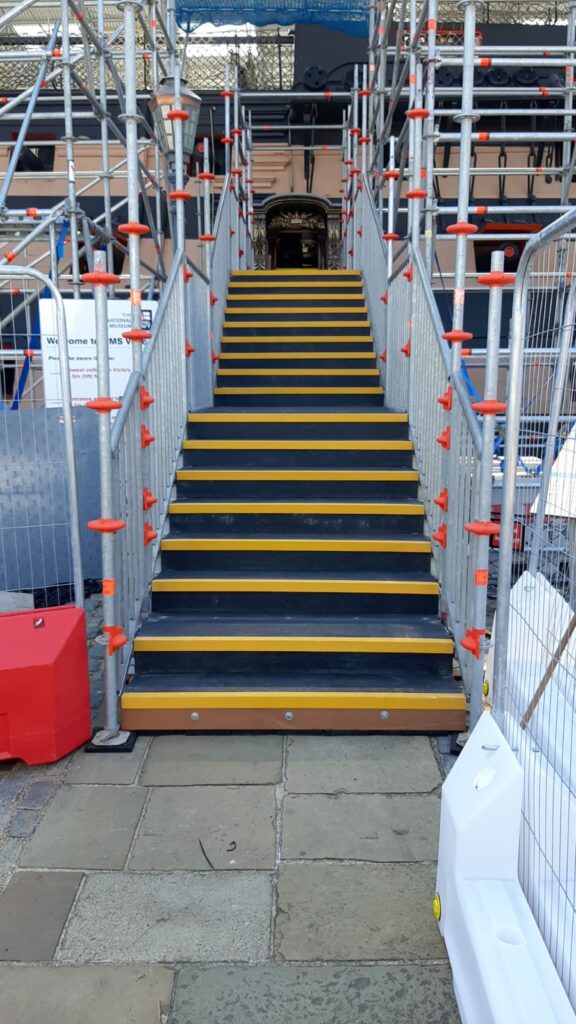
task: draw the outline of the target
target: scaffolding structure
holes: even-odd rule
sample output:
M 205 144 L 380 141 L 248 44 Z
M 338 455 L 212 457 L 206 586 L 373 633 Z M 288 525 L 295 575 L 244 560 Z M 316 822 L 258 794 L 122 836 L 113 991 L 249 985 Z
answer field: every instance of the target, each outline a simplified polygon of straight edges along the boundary
M 449 624 L 457 640 L 474 721 L 492 695 L 483 686 L 490 539 L 500 533 L 491 508 L 494 432 L 504 427 L 505 343 L 499 356 L 501 303 L 512 295 L 515 269 L 530 238 L 571 209 L 575 193 L 574 68 L 576 57 L 576 2 L 489 1 L 480 20 L 481 0 L 386 0 L 370 5 L 368 63 L 355 69 L 351 89 L 277 89 L 290 81 L 292 63 L 261 73 L 250 47 L 272 47 L 277 58 L 291 49 L 291 33 L 211 44 L 224 113 L 224 136 L 203 141 L 203 164 L 190 167 L 185 141 L 184 79 L 195 85 L 198 52 L 209 43 L 178 31 L 175 0 L 62 0 L 61 5 L 35 0 L 0 6 L 0 121 L 10 129 L 0 195 L 0 378 L 3 417 L 43 405 L 36 307 L 46 287 L 73 300 L 95 297 L 99 392 L 90 409 L 99 414 L 100 514 L 89 526 L 102 536 L 105 630 L 107 638 L 106 727 L 100 743 L 120 743 L 117 703 L 154 569 L 188 410 L 210 402 L 230 271 L 252 265 L 256 155 L 284 149 L 302 158 L 307 193 L 314 191 L 314 161 L 323 153 L 338 170 L 334 201 L 340 203 L 342 264 L 363 270 L 382 379 L 395 406 L 408 408 Z M 566 282 L 574 278 L 574 219 L 555 238 L 552 270 L 558 315 L 549 334 L 536 268 L 529 289 L 541 317 L 530 352 L 540 372 L 521 378 L 516 397 L 522 458 L 540 459 L 562 441 L 575 418 L 569 387 L 550 436 L 546 403 L 551 376 L 541 363 L 561 325 L 564 342 L 563 376 L 570 368 L 575 298 L 565 305 Z M 122 399 L 110 394 L 107 304 L 116 297 L 128 304 L 132 370 Z M 501 23 L 560 25 L 562 43 L 486 43 L 482 26 Z M 149 106 L 168 80 L 173 93 L 169 146 L 160 135 Z M 488 358 L 475 335 L 478 307 L 471 302 L 486 285 Z M 573 997 L 576 950 L 569 941 L 555 960 Z M 274 128 L 258 114 L 265 100 L 282 103 Z M 152 328 L 143 322 L 144 299 L 160 302 Z M 503 534 L 509 571 L 514 540 L 509 523 Z M 74 560 L 75 600 L 81 604 L 82 569 Z M 185 202 L 194 195 L 198 222 L 191 228 Z M 44 202 L 29 202 L 32 179 Z M 564 908 L 572 923 L 575 904 L 568 899 Z M 63 123 L 61 139 L 47 129 Z M 566 837 L 560 839 L 562 857 L 569 853 Z M 66 427 L 70 447 L 71 421 L 68 403 Z M 215 176 L 218 155 L 225 173 Z

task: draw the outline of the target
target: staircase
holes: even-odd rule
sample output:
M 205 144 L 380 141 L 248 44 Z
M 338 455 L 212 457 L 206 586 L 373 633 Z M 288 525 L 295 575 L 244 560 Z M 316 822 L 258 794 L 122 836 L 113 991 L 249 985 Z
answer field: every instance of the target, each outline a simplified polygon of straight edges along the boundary
M 356 272 L 285 271 L 236 273 L 231 280 L 213 408 L 191 414 L 169 517 L 169 532 L 161 544 L 161 568 L 151 587 L 152 610 L 135 641 L 135 674 L 122 695 L 122 728 L 133 730 L 290 729 L 459 731 L 465 728 L 465 697 L 452 675 L 453 643 L 438 619 L 438 585 L 430 571 L 431 542 L 426 538 L 406 414 L 385 410 L 360 276 Z

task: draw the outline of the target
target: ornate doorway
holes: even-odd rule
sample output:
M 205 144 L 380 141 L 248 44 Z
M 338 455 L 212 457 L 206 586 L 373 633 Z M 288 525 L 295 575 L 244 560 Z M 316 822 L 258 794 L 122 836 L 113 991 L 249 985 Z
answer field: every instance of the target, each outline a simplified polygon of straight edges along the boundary
M 277 196 L 267 201 L 260 209 L 255 211 L 254 225 L 255 257 L 256 269 L 302 268 L 307 269 L 337 269 L 340 265 L 340 228 L 339 211 L 332 209 L 329 202 L 309 196 Z
M 326 269 L 326 247 L 327 225 L 326 211 L 318 204 L 297 202 L 285 202 L 273 206 L 267 213 L 267 245 L 271 269 L 289 268 Z

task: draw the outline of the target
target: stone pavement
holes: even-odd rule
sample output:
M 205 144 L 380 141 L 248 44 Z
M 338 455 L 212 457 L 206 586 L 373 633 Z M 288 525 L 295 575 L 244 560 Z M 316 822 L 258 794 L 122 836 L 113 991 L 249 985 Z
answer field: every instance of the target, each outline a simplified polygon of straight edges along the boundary
M 422 736 L 259 735 L 140 736 L 132 754 L 75 754 L 56 765 L 34 769 L 18 764 L 0 765 L 0 1024 L 270 1024 L 458 1024 L 446 952 L 432 916 L 441 776 L 431 741 Z

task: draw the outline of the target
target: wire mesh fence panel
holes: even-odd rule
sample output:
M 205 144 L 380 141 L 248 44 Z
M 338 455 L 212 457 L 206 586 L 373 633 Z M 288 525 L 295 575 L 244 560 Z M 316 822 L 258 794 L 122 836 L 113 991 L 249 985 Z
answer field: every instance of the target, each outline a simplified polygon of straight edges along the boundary
M 358 193 L 360 226 L 362 235 L 356 244 L 361 251 L 361 265 L 375 348 L 378 357 L 384 356 L 386 349 L 386 287 L 388 272 L 388 259 L 387 248 L 382 238 L 382 230 L 380 216 L 374 204 L 367 180 L 365 180 L 363 190 Z
M 116 582 L 116 619 L 130 643 L 119 650 L 120 684 L 126 675 L 131 655 L 131 644 L 148 599 L 148 590 L 160 544 L 186 424 L 188 408 L 186 351 L 181 329 L 184 291 L 183 256 L 176 254 L 152 324 L 152 336 L 144 351 L 142 382 L 134 372 L 123 398 L 123 406 L 114 425 L 111 444 L 112 452 L 113 491 L 117 505 L 114 514 L 126 525 L 116 533 L 114 549 L 114 575 Z
M 186 286 L 187 329 L 188 379 L 189 409 L 194 410 L 212 405 L 213 375 L 212 353 L 210 341 L 210 282 L 196 266 L 190 264 Z
M 238 216 L 238 190 L 240 185 L 233 188 L 229 177 L 221 194 L 214 227 L 216 239 L 212 247 L 210 266 L 211 304 L 211 339 L 215 358 L 218 356 L 226 313 L 226 307 L 228 288 L 231 273 L 239 268 L 240 264 L 237 233 L 238 225 L 244 223 L 244 215 Z
M 62 340 L 66 343 L 66 322 L 59 294 L 53 344 L 41 351 L 38 305 L 20 310 L 23 293 L 36 297 L 38 280 L 23 269 L 14 267 L 5 273 L 3 296 L 10 307 L 3 317 L 4 328 L 0 352 L 0 611 L 49 606 L 74 601 L 82 605 L 84 593 L 75 569 L 74 536 L 78 531 L 78 516 L 70 486 L 76 487 L 76 481 L 69 478 L 74 451 L 71 436 L 72 414 L 63 380 L 65 375 L 69 386 L 68 365 L 61 362 Z M 84 441 L 90 429 L 90 411 L 78 410 L 76 436 Z M 54 387 L 46 394 L 44 372 L 48 362 Z
M 409 263 L 407 254 L 394 270 L 389 282 L 387 314 L 386 365 L 386 387 L 387 401 L 392 408 L 404 411 L 408 410 L 409 362 L 402 350 L 406 346 L 408 339 L 408 323 L 410 312 L 410 284 L 404 275 Z
M 416 460 L 420 474 L 421 496 L 425 504 L 428 524 L 434 543 L 434 555 L 450 626 L 456 641 L 460 645 L 473 621 L 474 596 L 473 569 L 475 562 L 475 539 L 465 528 L 475 519 L 482 439 L 479 425 L 460 375 L 451 377 L 449 344 L 442 338 L 443 327 L 420 253 L 414 252 L 412 269 L 412 341 L 410 355 L 409 416 Z M 468 692 L 478 685 L 478 677 L 481 672 L 479 656 L 459 646 L 458 653 L 463 678 Z
M 209 35 L 204 28 L 190 36 L 185 55 L 185 77 L 192 88 L 203 90 L 220 89 L 225 75 L 226 65 L 238 69 L 238 80 L 240 88 L 256 91 L 261 90 L 288 89 L 292 87 L 294 79 L 294 33 L 290 28 L 269 28 L 259 29 L 248 26 L 233 35 Z
M 576 251 L 567 234 L 576 219 L 572 212 L 563 231 L 547 229 L 526 253 L 517 276 L 510 344 L 509 412 L 503 486 L 504 494 L 495 643 L 494 705 L 499 723 L 524 770 L 524 794 L 519 864 L 520 882 L 572 1004 L 576 1008 L 576 451 L 576 412 L 574 331 L 576 319 Z

